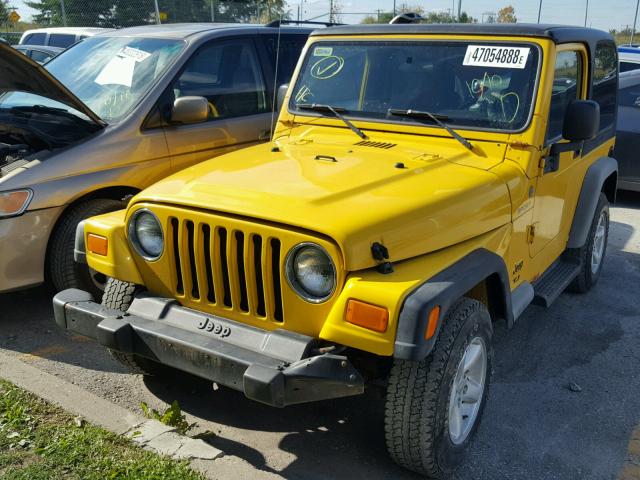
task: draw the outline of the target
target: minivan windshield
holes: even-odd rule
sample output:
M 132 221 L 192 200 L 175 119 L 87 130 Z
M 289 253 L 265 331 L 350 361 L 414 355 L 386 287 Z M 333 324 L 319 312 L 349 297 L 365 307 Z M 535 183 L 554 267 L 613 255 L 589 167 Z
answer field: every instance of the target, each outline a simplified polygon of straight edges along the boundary
M 98 116 L 109 123 L 119 120 L 135 106 L 181 51 L 184 43 L 179 40 L 149 38 L 96 36 L 88 38 L 51 60 L 45 67 L 51 73 Z
M 309 49 L 292 94 L 289 107 L 297 115 L 312 115 L 309 105 L 326 105 L 341 109 L 343 115 L 352 118 L 399 123 L 424 124 L 416 113 L 427 112 L 459 128 L 517 131 L 527 126 L 534 101 L 539 59 L 538 47 L 528 43 L 483 42 L 479 39 L 471 42 L 459 41 L 322 41 L 313 44 Z M 409 115 L 397 115 L 410 110 Z

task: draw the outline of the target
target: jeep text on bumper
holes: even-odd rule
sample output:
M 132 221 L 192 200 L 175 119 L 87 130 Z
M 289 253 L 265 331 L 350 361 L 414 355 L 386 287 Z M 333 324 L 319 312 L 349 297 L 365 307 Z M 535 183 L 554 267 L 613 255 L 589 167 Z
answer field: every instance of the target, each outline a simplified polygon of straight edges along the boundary
M 55 320 L 59 326 L 97 340 L 104 346 L 121 352 L 139 355 L 241 391 L 249 398 L 273 406 L 282 407 L 293 404 L 360 394 L 364 392 L 364 379 L 346 357 L 318 351 L 313 338 L 283 330 L 265 331 L 236 322 L 181 307 L 175 300 L 138 295 L 126 314 L 98 305 L 89 294 L 79 290 L 70 289 L 57 294 L 54 299 Z

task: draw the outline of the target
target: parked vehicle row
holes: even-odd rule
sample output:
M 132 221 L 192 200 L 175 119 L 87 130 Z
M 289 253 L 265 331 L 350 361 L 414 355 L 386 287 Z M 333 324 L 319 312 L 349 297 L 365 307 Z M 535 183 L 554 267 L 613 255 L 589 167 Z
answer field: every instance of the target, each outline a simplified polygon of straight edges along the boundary
M 281 81 L 258 81 L 259 64 L 247 52 L 271 58 L 261 40 L 274 37 L 270 29 L 254 29 L 253 47 L 231 35 L 210 45 L 216 52 L 188 67 L 173 67 L 172 82 L 157 88 L 164 96 L 140 96 L 114 72 L 104 74 L 116 88 L 101 89 L 104 63 L 94 83 L 73 89 L 84 102 L 64 100 L 81 114 L 90 139 L 66 152 L 79 151 L 76 166 L 91 156 L 90 164 L 139 157 L 165 141 L 176 173 L 138 193 L 121 209 L 81 221 L 75 236 L 75 260 L 108 279 L 102 301 L 89 290 L 68 289 L 54 296 L 55 321 L 62 328 L 97 339 L 119 362 L 144 375 L 163 375 L 174 368 L 243 392 L 248 398 L 276 407 L 360 394 L 367 388 L 384 388 L 384 433 L 389 454 L 399 465 L 434 478 L 444 478 L 462 461 L 483 413 L 493 368 L 493 325 L 502 321 L 510 329 L 530 303 L 549 307 L 565 289 L 584 294 L 597 283 L 605 261 L 609 224 L 609 204 L 615 200 L 619 166 L 611 155 L 615 141 L 618 88 L 618 53 L 611 34 L 592 29 L 560 26 L 492 24 L 336 26 L 310 35 L 289 87 L 278 89 L 279 115 L 272 140 L 201 162 L 202 157 L 258 142 L 255 136 L 239 143 L 240 133 L 226 134 L 220 148 L 203 143 L 200 122 L 186 127 L 171 120 L 233 119 L 239 112 L 269 124 L 269 99 Z M 176 44 L 145 41 L 142 28 L 135 44 L 114 34 L 118 46 L 106 57 L 140 68 L 141 58 L 170 63 Z M 99 168 L 89 178 L 94 186 L 115 178 L 158 180 L 167 170 L 149 170 L 147 159 L 143 170 Z M 47 191 L 56 196 L 70 188 L 65 178 L 39 183 L 4 205 L 23 208 Z M 95 211 L 84 211 L 68 220 L 51 258 L 67 267 L 72 225 Z M 136 141 L 105 140 L 113 117 L 135 128 Z M 226 58 L 233 58 L 237 74 L 211 67 L 211 58 Z M 239 77 L 240 90 L 210 90 L 207 84 L 225 85 Z M 135 105 L 144 105 L 145 114 L 125 115 Z M 51 72 L 65 81 L 53 60 Z M 139 78 L 148 80 L 153 74 L 143 69 Z

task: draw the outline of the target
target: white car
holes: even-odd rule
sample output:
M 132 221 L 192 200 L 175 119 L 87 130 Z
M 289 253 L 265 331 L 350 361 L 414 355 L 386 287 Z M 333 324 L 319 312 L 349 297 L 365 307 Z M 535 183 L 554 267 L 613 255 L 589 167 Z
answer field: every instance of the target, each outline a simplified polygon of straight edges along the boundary
M 87 37 L 96 35 L 105 32 L 114 30 L 109 28 L 62 27 L 52 27 L 50 28 L 44 28 L 27 30 L 22 35 L 19 44 L 40 45 L 66 48 Z
M 619 64 L 620 73 L 632 70 L 640 69 L 640 47 L 634 46 L 623 46 L 619 47 L 618 46 Z

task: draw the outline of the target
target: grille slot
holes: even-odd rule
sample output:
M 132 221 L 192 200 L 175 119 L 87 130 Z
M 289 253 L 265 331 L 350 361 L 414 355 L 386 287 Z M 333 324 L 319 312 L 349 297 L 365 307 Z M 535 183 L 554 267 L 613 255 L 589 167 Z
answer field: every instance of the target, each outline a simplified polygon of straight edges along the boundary
M 179 230 L 179 221 L 175 218 L 171 219 L 172 234 L 172 238 L 174 257 L 175 264 L 176 282 L 176 292 L 181 295 L 184 294 L 184 288 L 183 284 L 180 251 Z
M 376 142 L 364 140 L 357 143 L 354 145 L 360 146 L 364 146 L 368 147 L 386 149 L 390 149 L 396 146 L 397 144 L 392 143 L 380 142 Z
M 281 241 L 277 238 L 265 237 L 255 233 L 189 220 L 180 220 L 171 216 L 169 239 L 171 244 L 167 250 L 174 255 L 171 264 L 175 269 L 175 295 L 197 302 L 256 316 L 277 322 L 283 322 L 282 277 L 281 259 L 282 251 Z

